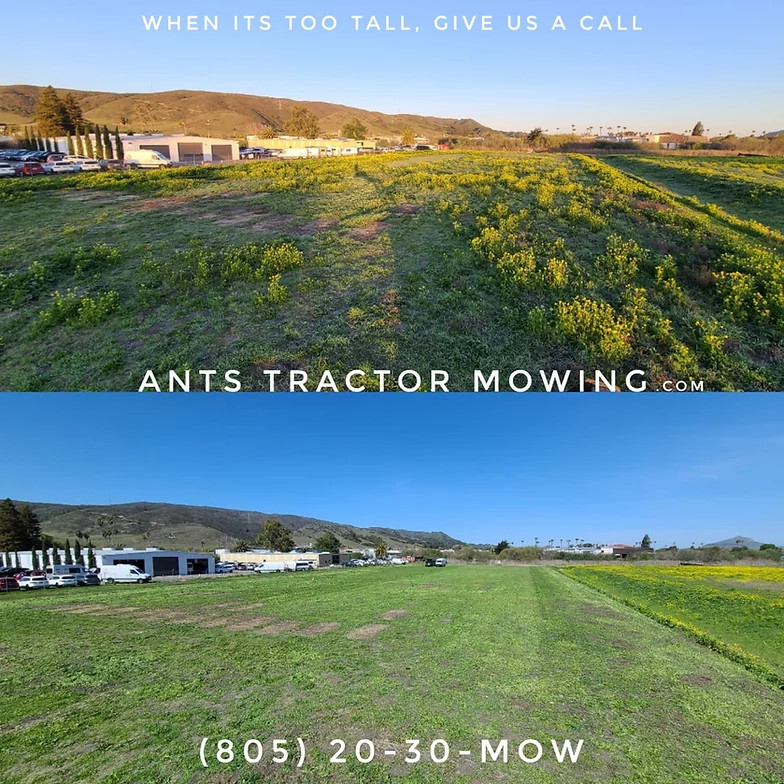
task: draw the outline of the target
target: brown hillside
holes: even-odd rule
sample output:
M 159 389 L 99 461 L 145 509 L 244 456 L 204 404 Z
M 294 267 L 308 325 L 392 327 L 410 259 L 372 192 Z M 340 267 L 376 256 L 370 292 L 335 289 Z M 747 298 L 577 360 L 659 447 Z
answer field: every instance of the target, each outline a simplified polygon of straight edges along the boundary
M 55 88 L 61 96 L 70 91 L 78 98 L 88 121 L 137 132 L 191 133 L 232 138 L 258 132 L 266 125 L 280 127 L 287 121 L 294 106 L 304 106 L 319 117 L 322 133 L 335 135 L 351 118 L 357 118 L 367 127 L 370 136 L 397 137 L 407 128 L 429 138 L 443 135 L 478 136 L 489 129 L 472 119 L 440 118 L 406 114 L 391 115 L 336 104 L 237 94 L 182 90 L 154 93 L 108 93 Z M 0 123 L 19 125 L 32 123 L 37 99 L 42 87 L 27 85 L 0 86 Z

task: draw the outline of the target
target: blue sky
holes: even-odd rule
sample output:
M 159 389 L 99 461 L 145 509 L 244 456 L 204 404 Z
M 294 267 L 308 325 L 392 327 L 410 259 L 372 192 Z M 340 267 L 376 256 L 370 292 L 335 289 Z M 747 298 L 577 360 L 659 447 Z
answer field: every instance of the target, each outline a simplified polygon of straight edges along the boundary
M 619 125 L 642 131 L 682 131 L 700 119 L 711 132 L 762 132 L 784 128 L 783 46 L 784 3 L 761 0 L 686 3 L 681 0 L 531 0 L 527 3 L 454 1 L 445 5 L 400 0 L 396 3 L 301 2 L 249 4 L 233 0 L 152 0 L 143 4 L 106 3 L 88 13 L 64 14 L 62 2 L 40 0 L 34 15 L 43 22 L 0 26 L 0 73 L 3 83 L 51 84 L 71 88 L 116 91 L 203 89 L 336 102 L 380 111 L 470 117 L 500 129 L 560 128 Z M 147 33 L 140 15 L 220 15 L 220 32 Z M 495 31 L 436 33 L 431 21 L 437 15 L 494 15 Z M 351 14 L 391 16 L 396 27 L 401 14 L 421 32 L 353 32 Z M 339 26 L 335 32 L 287 32 L 282 17 L 315 12 L 337 16 Z M 635 14 L 643 32 L 579 32 L 576 22 L 584 15 L 621 17 L 628 28 Z M 268 32 L 232 32 L 232 16 L 251 13 L 272 15 L 274 27 Z M 504 29 L 509 14 L 537 15 L 540 27 L 536 32 L 510 32 Z M 566 32 L 549 30 L 557 13 L 568 23 Z
M 173 502 L 305 515 L 351 524 L 439 530 L 469 541 L 484 542 L 579 538 L 610 543 L 638 541 L 646 532 L 661 546 L 674 541 L 686 545 L 740 535 L 784 543 L 784 394 L 618 395 L 404 394 L 366 395 L 210 394 L 57 394 L 0 395 L 0 493 L 19 499 L 66 503 Z

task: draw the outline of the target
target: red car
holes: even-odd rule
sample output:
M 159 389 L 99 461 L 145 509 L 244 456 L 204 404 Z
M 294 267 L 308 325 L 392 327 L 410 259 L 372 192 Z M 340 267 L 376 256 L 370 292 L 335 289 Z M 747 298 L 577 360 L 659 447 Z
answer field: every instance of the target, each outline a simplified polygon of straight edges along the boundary
M 17 170 L 20 176 L 26 176 L 43 175 L 47 173 L 41 163 L 31 162 L 25 162 Z
M 6 592 L 16 590 L 20 590 L 18 582 L 12 577 L 2 577 L 0 580 L 0 592 Z

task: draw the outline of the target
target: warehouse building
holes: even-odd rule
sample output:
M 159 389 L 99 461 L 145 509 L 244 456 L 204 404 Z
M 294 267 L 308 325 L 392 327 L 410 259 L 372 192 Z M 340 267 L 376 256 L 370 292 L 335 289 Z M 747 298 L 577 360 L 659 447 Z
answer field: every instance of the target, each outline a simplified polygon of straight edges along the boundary
M 257 136 L 248 136 L 248 143 L 249 147 L 262 147 L 267 149 L 280 151 L 284 157 L 317 157 L 347 155 L 355 155 L 364 152 L 372 152 L 376 150 L 377 144 L 376 140 L 359 140 L 340 138 L 316 138 L 310 139 L 291 136 L 281 136 L 273 138 L 264 138 Z
M 182 551 L 162 550 L 153 547 L 141 549 L 127 547 L 122 549 L 104 548 L 94 550 L 96 566 L 120 564 L 130 564 L 153 576 L 182 576 L 204 574 L 213 574 L 215 570 L 215 558 L 213 554 Z M 0 555 L 3 565 L 33 569 L 33 557 L 32 550 L 9 554 L 9 563 L 5 564 L 5 555 Z M 87 547 L 83 546 L 81 553 L 82 561 L 87 567 Z M 58 553 L 62 564 L 67 560 L 65 550 L 59 548 Z M 75 553 L 71 547 L 71 561 L 76 563 Z M 53 550 L 49 548 L 49 564 L 53 559 Z M 41 552 L 37 551 L 37 558 L 40 566 Z
M 178 134 L 167 136 L 160 134 L 153 134 L 143 135 L 121 135 L 124 152 L 140 150 L 151 150 L 159 152 L 174 163 L 182 163 L 192 165 L 204 163 L 215 163 L 239 160 L 239 146 L 237 142 L 231 140 Z
M 294 551 L 287 553 L 272 552 L 265 550 L 252 550 L 244 552 L 237 552 L 219 551 L 218 556 L 221 562 L 254 564 L 273 563 L 292 563 L 296 561 L 309 561 L 313 568 L 321 568 L 330 566 L 334 564 L 342 565 L 350 559 L 350 554 L 342 553 L 338 554 Z

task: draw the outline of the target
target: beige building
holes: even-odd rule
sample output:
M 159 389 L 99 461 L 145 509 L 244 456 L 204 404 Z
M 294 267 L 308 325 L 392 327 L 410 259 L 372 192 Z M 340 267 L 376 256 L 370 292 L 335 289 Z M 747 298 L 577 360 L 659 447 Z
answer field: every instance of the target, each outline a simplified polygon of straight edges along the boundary
M 257 136 L 248 136 L 248 145 L 252 147 L 263 147 L 268 149 L 287 150 L 317 149 L 324 154 L 340 154 L 344 151 L 375 150 L 377 146 L 376 140 L 358 140 L 338 138 L 319 138 L 311 139 L 289 136 L 281 136 L 273 138 L 264 138 Z
M 221 562 L 254 564 L 275 563 L 292 563 L 296 561 L 309 561 L 314 568 L 327 567 L 336 562 L 332 553 L 298 552 L 280 553 L 246 551 L 248 552 L 221 552 L 218 556 Z M 337 562 L 344 563 L 349 560 L 350 555 L 341 553 Z

